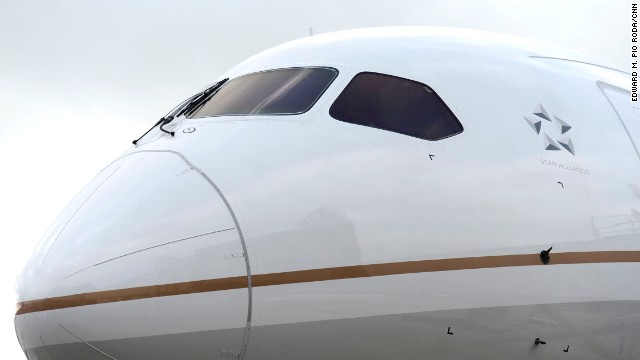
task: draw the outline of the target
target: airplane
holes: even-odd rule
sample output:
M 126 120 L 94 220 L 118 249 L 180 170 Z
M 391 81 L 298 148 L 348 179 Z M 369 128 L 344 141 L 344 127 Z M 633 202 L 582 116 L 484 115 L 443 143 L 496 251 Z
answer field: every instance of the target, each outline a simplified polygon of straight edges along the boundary
M 318 34 L 280 45 L 245 60 L 163 117 L 118 158 L 106 166 L 64 209 L 38 244 L 17 282 L 16 335 L 29 360 L 108 359 L 639 359 L 640 351 L 640 115 L 631 102 L 629 73 L 577 52 L 523 38 L 473 30 L 425 27 L 386 27 Z

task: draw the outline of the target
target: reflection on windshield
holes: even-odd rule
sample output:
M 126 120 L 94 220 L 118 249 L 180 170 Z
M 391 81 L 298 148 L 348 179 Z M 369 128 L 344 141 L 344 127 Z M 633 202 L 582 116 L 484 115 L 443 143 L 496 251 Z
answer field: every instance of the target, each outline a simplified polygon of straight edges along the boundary
M 324 92 L 339 73 L 334 68 L 292 68 L 266 71 L 247 75 L 229 81 L 206 103 L 190 117 L 194 118 L 225 115 L 266 115 L 299 114 L 308 111 Z

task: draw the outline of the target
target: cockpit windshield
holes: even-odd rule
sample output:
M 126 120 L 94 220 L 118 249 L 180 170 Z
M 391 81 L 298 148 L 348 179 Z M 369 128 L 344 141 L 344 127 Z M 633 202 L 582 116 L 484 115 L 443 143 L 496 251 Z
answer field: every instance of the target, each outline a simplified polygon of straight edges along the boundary
M 305 67 L 303 68 L 291 68 L 272 70 L 250 74 L 233 79 L 224 84 L 208 101 L 188 117 L 193 118 L 227 115 L 287 115 L 300 114 L 309 110 L 321 96 L 338 74 L 337 69 L 322 67 Z

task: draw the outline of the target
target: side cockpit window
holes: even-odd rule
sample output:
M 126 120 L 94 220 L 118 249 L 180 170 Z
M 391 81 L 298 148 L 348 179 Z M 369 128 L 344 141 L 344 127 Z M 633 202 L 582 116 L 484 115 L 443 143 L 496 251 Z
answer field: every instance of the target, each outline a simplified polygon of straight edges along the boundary
M 463 127 L 452 112 L 434 91 L 426 85 L 415 81 L 388 75 L 369 72 L 364 72 L 356 75 L 337 98 L 330 108 L 330 115 L 337 120 L 394 132 L 426 140 L 438 140 L 458 134 L 463 131 Z
M 189 118 L 195 118 L 228 115 L 290 115 L 304 113 L 310 109 L 333 81 L 338 73 L 337 69 L 321 67 L 305 67 L 303 68 L 291 68 L 272 70 L 249 74 L 231 80 L 226 83 L 205 103 Z

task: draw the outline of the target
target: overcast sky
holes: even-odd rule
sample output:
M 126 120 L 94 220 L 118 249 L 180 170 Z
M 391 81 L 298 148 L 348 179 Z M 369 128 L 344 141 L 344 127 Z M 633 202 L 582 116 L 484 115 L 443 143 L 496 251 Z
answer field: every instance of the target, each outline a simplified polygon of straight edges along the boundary
M 196 92 L 234 64 L 255 53 L 286 41 L 307 36 L 311 26 L 316 34 L 338 30 L 364 27 L 402 25 L 430 25 L 474 28 L 518 35 L 554 43 L 586 53 L 629 71 L 630 23 L 630 0 L 530 1 L 525 0 L 411 1 L 289 1 L 285 0 L 181 1 L 0 0 L 0 157 L 1 161 L 0 238 L 4 247 L 0 254 L 0 332 L 2 359 L 23 359 L 13 329 L 15 278 L 36 242 L 59 211 L 98 171 L 127 148 L 130 143 L 181 100 Z

